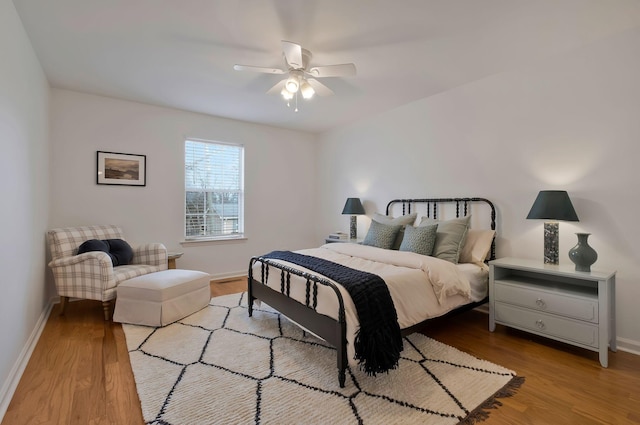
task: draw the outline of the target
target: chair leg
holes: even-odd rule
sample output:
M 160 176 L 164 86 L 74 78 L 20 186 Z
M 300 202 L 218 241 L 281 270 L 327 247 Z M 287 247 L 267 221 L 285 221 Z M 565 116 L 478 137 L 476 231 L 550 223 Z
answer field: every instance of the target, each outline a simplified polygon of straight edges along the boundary
M 110 319 L 110 310 L 111 302 L 109 301 L 104 301 L 102 302 L 104 314 L 104 319 L 105 321 L 109 321 Z
M 59 315 L 63 315 L 65 314 L 65 310 L 69 299 L 69 297 L 64 296 L 60 296 L 60 311 Z

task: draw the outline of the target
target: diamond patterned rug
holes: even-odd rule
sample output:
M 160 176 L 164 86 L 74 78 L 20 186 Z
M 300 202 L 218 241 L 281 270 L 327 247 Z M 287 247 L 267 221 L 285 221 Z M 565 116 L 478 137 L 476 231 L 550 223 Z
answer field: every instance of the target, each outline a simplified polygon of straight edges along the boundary
M 171 325 L 159 328 L 131 325 L 123 325 L 144 419 L 149 424 L 352 424 L 446 424 L 473 423 L 487 418 L 487 410 L 501 405 L 497 398 L 511 395 L 524 380 L 510 370 L 474 357 L 418 333 L 405 338 L 400 367 L 386 374 L 370 377 L 355 368 L 347 372 L 346 388 L 340 388 L 338 384 L 335 349 L 299 328 L 265 304 L 254 310 L 253 318 L 248 317 L 245 293 L 212 298 L 208 307 Z

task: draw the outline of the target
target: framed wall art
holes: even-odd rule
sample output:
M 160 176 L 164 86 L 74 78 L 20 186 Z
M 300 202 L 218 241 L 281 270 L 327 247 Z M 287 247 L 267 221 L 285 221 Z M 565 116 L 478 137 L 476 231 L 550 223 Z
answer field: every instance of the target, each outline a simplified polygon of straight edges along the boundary
M 97 151 L 97 184 L 114 185 L 139 186 L 146 186 L 146 155 L 142 155 L 110 152 Z

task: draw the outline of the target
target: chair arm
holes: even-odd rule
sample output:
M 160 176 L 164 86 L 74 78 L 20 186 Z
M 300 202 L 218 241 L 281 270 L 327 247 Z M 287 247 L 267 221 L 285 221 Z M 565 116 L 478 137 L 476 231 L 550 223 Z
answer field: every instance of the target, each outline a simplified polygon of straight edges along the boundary
M 108 254 L 104 252 L 96 251 L 98 252 L 89 252 L 74 256 L 60 258 L 49 262 L 51 268 L 58 293 L 61 296 L 100 300 L 104 301 L 113 298 L 113 294 L 106 298 L 105 297 L 106 290 L 116 286 L 112 261 Z
M 131 264 L 143 264 L 163 267 L 162 270 L 167 269 L 167 260 L 168 260 L 166 247 L 161 243 L 150 243 L 137 246 L 133 249 L 134 254 L 132 259 Z
M 81 263 L 87 262 L 93 260 L 97 261 L 99 266 L 113 266 L 110 256 L 107 253 L 99 251 L 93 251 L 73 256 L 58 258 L 60 259 L 53 260 L 48 263 L 49 267 L 54 268 L 70 266 Z

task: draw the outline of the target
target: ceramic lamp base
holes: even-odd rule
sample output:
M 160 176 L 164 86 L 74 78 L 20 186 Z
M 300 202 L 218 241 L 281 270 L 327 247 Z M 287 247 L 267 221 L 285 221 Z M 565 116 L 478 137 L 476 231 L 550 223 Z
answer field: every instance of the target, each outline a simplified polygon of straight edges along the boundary
M 544 264 L 559 264 L 559 224 L 556 222 L 545 222 L 544 227 Z
M 357 239 L 357 216 L 353 215 L 350 218 L 350 239 Z

